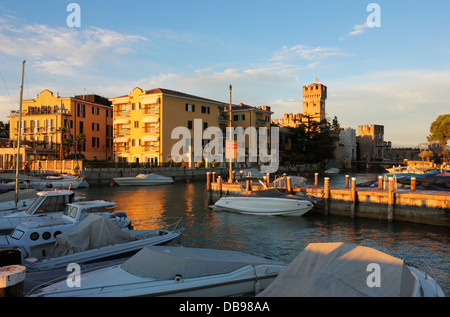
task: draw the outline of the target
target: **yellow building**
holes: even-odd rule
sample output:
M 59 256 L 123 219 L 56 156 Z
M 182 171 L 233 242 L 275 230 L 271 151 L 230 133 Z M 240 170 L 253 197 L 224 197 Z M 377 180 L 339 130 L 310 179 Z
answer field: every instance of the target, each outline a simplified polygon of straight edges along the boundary
M 203 138 L 203 131 L 210 127 L 218 127 L 222 132 L 225 140 L 225 130 L 229 125 L 228 108 L 230 104 L 171 90 L 158 88 L 150 90 L 143 90 L 137 87 L 130 94 L 108 99 L 112 102 L 114 113 L 114 146 L 116 162 L 142 162 L 154 164 L 172 161 L 172 149 L 180 140 L 178 135 L 172 136 L 172 132 L 179 127 L 186 127 L 191 134 L 192 140 L 200 136 L 202 148 L 210 141 Z M 241 104 L 232 108 L 232 127 L 242 126 L 245 130 L 248 126 L 262 127 L 264 126 L 270 128 L 270 117 L 271 113 L 269 107 L 252 107 Z M 185 144 L 192 156 L 193 143 Z M 189 162 L 193 162 L 191 157 Z
M 50 90 L 44 90 L 33 99 L 23 100 L 22 107 L 21 141 L 23 145 L 51 150 L 48 154 L 41 154 L 37 157 L 30 156 L 26 159 L 54 159 L 65 154 L 73 153 L 72 143 L 64 140 L 70 140 L 70 133 L 73 139 L 76 151 L 84 155 L 86 159 L 112 160 L 113 152 L 112 120 L 112 107 L 107 99 L 96 95 L 91 95 L 68 97 L 60 97 L 58 94 L 54 95 Z M 10 121 L 10 140 L 17 141 L 19 129 L 19 112 L 11 112 Z M 85 139 L 79 139 L 84 133 Z

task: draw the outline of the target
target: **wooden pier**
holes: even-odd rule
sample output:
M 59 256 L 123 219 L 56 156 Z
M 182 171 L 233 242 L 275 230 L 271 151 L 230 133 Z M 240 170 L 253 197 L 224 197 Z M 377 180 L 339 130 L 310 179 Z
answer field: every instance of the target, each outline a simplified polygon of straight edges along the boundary
M 322 185 L 318 185 L 318 173 L 315 173 L 315 185 L 305 185 L 298 187 L 290 186 L 290 177 L 285 175 L 287 187 L 277 188 L 291 194 L 303 193 L 311 197 L 317 198 L 317 205 L 309 212 L 345 216 L 385 220 L 389 222 L 400 221 L 442 226 L 450 226 L 450 192 L 444 191 L 416 190 L 414 177 L 412 180 L 410 189 L 396 189 L 392 177 L 386 181 L 381 177 L 378 178 L 378 187 L 356 187 L 356 178 L 351 179 L 347 174 L 345 186 L 341 187 L 330 187 L 329 177 L 325 177 Z M 212 201 L 217 200 L 220 196 L 232 194 L 244 190 L 260 190 L 264 185 L 249 181 L 239 184 L 235 181 L 230 183 L 208 173 L 207 178 L 207 188 L 210 192 Z M 268 186 L 273 187 L 269 181 Z

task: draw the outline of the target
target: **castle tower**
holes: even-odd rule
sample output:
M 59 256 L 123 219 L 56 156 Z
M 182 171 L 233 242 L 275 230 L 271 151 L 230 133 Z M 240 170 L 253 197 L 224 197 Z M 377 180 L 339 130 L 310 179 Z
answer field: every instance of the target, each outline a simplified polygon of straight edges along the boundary
M 307 86 L 303 86 L 303 96 L 304 100 L 303 105 L 303 120 L 308 123 L 308 117 L 310 121 L 315 121 L 319 122 L 325 118 L 325 101 L 327 97 L 327 87 L 321 84 L 314 83 Z

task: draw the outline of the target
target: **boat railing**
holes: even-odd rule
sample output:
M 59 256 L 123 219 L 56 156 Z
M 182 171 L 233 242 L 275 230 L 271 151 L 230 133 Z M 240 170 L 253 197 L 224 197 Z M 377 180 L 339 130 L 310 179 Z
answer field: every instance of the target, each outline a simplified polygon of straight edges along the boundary
M 395 174 L 389 177 L 392 177 L 394 180 L 394 189 L 397 190 L 398 188 L 397 176 Z M 386 189 L 388 182 L 388 175 L 384 175 L 383 180 L 383 189 Z
M 416 268 L 423 273 L 424 279 L 428 279 L 428 276 L 432 278 L 434 282 L 434 289 L 436 293 L 435 296 L 438 297 L 439 295 L 439 284 L 438 284 L 436 276 L 433 270 L 429 265 L 424 259 L 421 259 L 421 261 L 424 265 L 424 267 L 420 267 L 414 263 L 406 260 L 404 260 L 405 264 Z

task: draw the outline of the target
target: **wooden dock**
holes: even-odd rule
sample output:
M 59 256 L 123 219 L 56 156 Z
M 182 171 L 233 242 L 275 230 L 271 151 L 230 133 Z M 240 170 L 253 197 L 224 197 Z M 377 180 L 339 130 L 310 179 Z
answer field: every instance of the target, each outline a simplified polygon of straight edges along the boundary
M 316 172 L 315 184 L 296 187 L 290 186 L 290 178 L 285 176 L 287 181 L 287 187 L 277 188 L 287 193 L 298 194 L 302 193 L 317 198 L 317 204 L 310 212 L 344 216 L 386 220 L 390 222 L 399 221 L 441 226 L 450 226 L 450 192 L 444 191 L 415 190 L 414 179 L 409 190 L 395 188 L 393 179 L 384 182 L 382 178 L 378 178 L 378 187 L 356 187 L 356 178 L 346 177 L 346 183 L 344 187 L 330 187 L 329 178 L 325 176 L 323 185 L 318 185 L 318 175 Z M 259 190 L 264 186 L 254 182 L 241 183 L 240 186 L 237 182 L 229 183 L 217 178 L 207 175 L 207 187 L 211 194 L 212 201 L 217 200 L 220 196 L 232 194 L 244 190 Z

